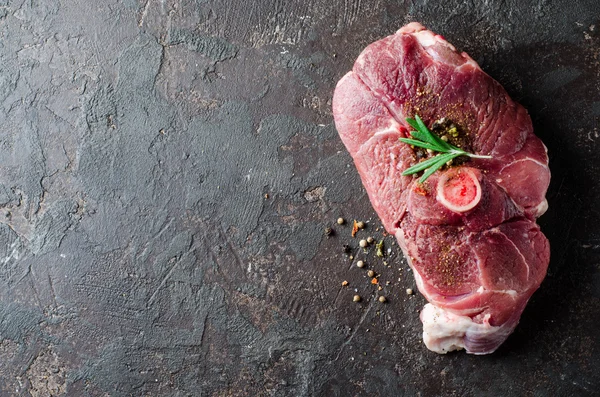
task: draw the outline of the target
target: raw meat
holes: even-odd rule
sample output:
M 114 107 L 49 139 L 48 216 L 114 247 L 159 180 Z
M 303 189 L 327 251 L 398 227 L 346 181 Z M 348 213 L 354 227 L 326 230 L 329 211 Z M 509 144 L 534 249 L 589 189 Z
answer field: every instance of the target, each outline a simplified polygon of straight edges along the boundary
M 534 135 L 531 120 L 526 110 L 511 99 L 501 85 L 489 76 L 465 53 L 460 53 L 442 37 L 431 32 L 418 23 L 410 23 L 393 35 L 371 44 L 360 54 L 352 70 L 339 81 L 333 99 L 333 112 L 337 130 L 354 161 L 373 206 L 388 232 L 395 235 L 414 273 L 419 290 L 429 302 L 421 313 L 424 343 L 431 350 L 441 353 L 464 348 L 470 354 L 486 354 L 495 351 L 514 329 L 527 302 L 545 276 L 550 257 L 548 241 L 534 221 L 548 209 L 545 195 L 550 179 L 547 151 L 541 140 Z M 410 128 L 404 119 L 419 115 L 430 129 L 441 118 L 459 128 L 464 149 L 474 154 L 491 155 L 493 159 L 468 159 L 464 157 L 454 165 L 441 168 L 420 185 L 417 175 L 403 176 L 402 172 L 419 161 L 419 157 L 432 156 L 399 141 L 399 137 L 409 137 Z

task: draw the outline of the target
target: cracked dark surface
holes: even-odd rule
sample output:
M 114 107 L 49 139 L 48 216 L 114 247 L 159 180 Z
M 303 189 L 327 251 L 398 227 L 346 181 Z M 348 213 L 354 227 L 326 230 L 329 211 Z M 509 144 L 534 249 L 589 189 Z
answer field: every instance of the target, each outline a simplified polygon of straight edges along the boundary
M 600 387 L 598 319 L 600 315 L 600 157 L 600 7 L 596 1 L 498 1 L 394 2 L 386 0 L 235 1 L 231 0 L 29 1 L 0 0 L 0 168 L 0 395 L 152 396 L 345 396 L 350 395 L 411 396 L 498 396 L 593 395 Z M 468 53 L 530 111 L 536 132 L 549 148 L 553 178 L 548 197 L 551 210 L 539 220 L 553 247 L 548 276 L 530 302 L 515 333 L 495 354 L 479 358 L 462 353 L 439 356 L 423 348 L 418 313 L 424 302 L 420 295 L 407 296 L 404 289 L 415 287 L 410 273 L 391 237 L 384 238 L 392 252 L 383 259 L 361 251 L 348 226 L 334 223 L 339 216 L 370 221 L 360 236 L 384 237 L 357 175 L 333 127 L 329 103 L 337 80 L 348 70 L 363 47 L 416 19 Z M 382 290 L 378 292 L 367 277 L 365 269 L 376 270 Z M 364 270 L 353 265 L 359 258 L 368 261 Z M 350 245 L 353 261 L 343 252 L 343 244 Z M 378 293 L 389 297 L 385 305 L 377 301 Z M 362 295 L 362 303 L 352 303 L 354 293 Z M 322 231 L 329 226 L 335 231 L 327 238 Z

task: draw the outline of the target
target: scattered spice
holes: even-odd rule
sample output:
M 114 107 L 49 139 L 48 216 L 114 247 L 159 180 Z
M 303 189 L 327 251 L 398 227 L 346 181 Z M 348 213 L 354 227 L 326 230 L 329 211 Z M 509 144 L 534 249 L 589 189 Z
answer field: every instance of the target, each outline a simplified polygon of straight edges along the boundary
M 352 237 L 356 237 L 355 236 L 359 229 L 358 227 L 358 223 L 355 219 L 353 223 L 353 228 L 351 233 Z
M 341 217 L 337 219 L 337 224 L 339 225 L 343 225 L 345 222 L 344 218 Z
M 378 286 L 378 290 L 380 291 L 384 289 L 383 288 L 382 286 Z
M 372 270 L 369 270 L 367 273 L 367 275 L 371 278 L 373 278 L 375 274 L 376 273 Z
M 371 283 L 372 284 L 376 284 L 374 285 L 378 284 L 378 279 L 376 278 L 372 278 Z
M 384 303 L 388 300 L 386 298 L 385 296 L 381 296 L 378 298 L 379 302 Z
M 364 261 L 360 260 L 359 260 L 356 265 L 357 267 L 362 268 L 365 266 L 365 265 Z
M 374 242 L 374 238 L 370 236 L 367 238 L 367 242 L 370 244 L 372 244 Z
M 353 300 L 353 302 L 359 302 L 361 301 L 361 297 L 358 295 L 354 295 Z
M 362 221 L 358 221 L 357 223 L 357 227 L 360 229 L 364 229 L 365 225 L 366 224 Z
M 329 227 L 327 227 L 326 229 L 325 227 L 324 233 L 327 237 L 328 236 L 332 235 L 333 231 L 333 229 Z
M 428 192 L 428 191 L 424 185 L 425 184 L 417 184 L 415 188 L 413 189 L 415 193 L 416 193 L 423 196 L 427 196 Z
M 376 244 L 376 250 L 377 248 L 376 255 L 379 257 L 383 257 L 384 255 L 383 250 L 384 240 L 382 239 L 381 241 Z
M 413 290 L 411 288 L 407 288 L 409 289 L 406 289 L 406 293 L 407 295 L 411 295 L 413 294 Z
M 363 239 L 359 241 L 359 246 L 362 248 L 366 248 L 368 244 L 367 240 Z
M 265 195 L 264 193 L 264 198 L 267 199 L 269 199 L 269 195 L 267 192 Z
M 349 284 L 348 281 L 344 280 L 342 283 L 342 286 L 347 286 Z

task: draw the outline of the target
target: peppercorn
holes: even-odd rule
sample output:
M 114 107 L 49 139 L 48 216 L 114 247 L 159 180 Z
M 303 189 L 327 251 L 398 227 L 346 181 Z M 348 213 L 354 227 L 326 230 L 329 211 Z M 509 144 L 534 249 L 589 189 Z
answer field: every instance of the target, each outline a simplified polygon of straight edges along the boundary
M 368 244 L 367 241 L 368 240 L 363 239 L 359 241 L 359 246 L 362 248 L 366 248 Z
M 379 302 L 384 303 L 388 300 L 386 298 L 385 296 L 381 296 L 378 298 Z
M 339 225 L 343 225 L 345 222 L 344 218 L 341 217 L 337 219 L 337 224 Z
M 361 297 L 358 295 L 354 295 L 353 300 L 355 302 L 359 302 L 361 301 Z
M 364 261 L 360 260 L 359 260 L 356 265 L 357 267 L 362 268 L 365 266 L 365 265 Z
M 373 270 L 369 270 L 367 273 L 367 274 L 370 278 L 374 277 L 375 273 Z

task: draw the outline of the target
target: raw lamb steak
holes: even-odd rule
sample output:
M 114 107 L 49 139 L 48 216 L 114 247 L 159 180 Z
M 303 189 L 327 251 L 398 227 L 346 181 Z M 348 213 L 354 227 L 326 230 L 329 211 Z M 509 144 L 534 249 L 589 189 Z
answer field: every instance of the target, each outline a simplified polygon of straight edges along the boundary
M 410 23 L 393 35 L 371 44 L 360 54 L 352 70 L 339 81 L 333 99 L 333 112 L 337 130 L 354 161 L 373 206 L 388 232 L 395 235 L 414 273 L 418 288 L 429 302 L 421 312 L 424 342 L 430 350 L 441 353 L 463 348 L 471 354 L 487 354 L 495 351 L 515 328 L 526 303 L 545 277 L 550 255 L 548 241 L 534 221 L 548 209 L 545 195 L 550 179 L 547 151 L 543 143 L 534 135 L 530 118 L 526 110 L 511 99 L 499 83 L 486 74 L 466 53 L 460 53 L 442 37 L 431 32 L 418 23 Z M 429 129 L 456 145 L 477 155 L 491 155 L 492 159 L 457 158 L 454 163 L 439 169 L 421 185 L 415 175 L 402 176 L 404 170 L 433 154 L 399 141 L 401 137 L 410 137 L 407 117 L 420 116 Z

